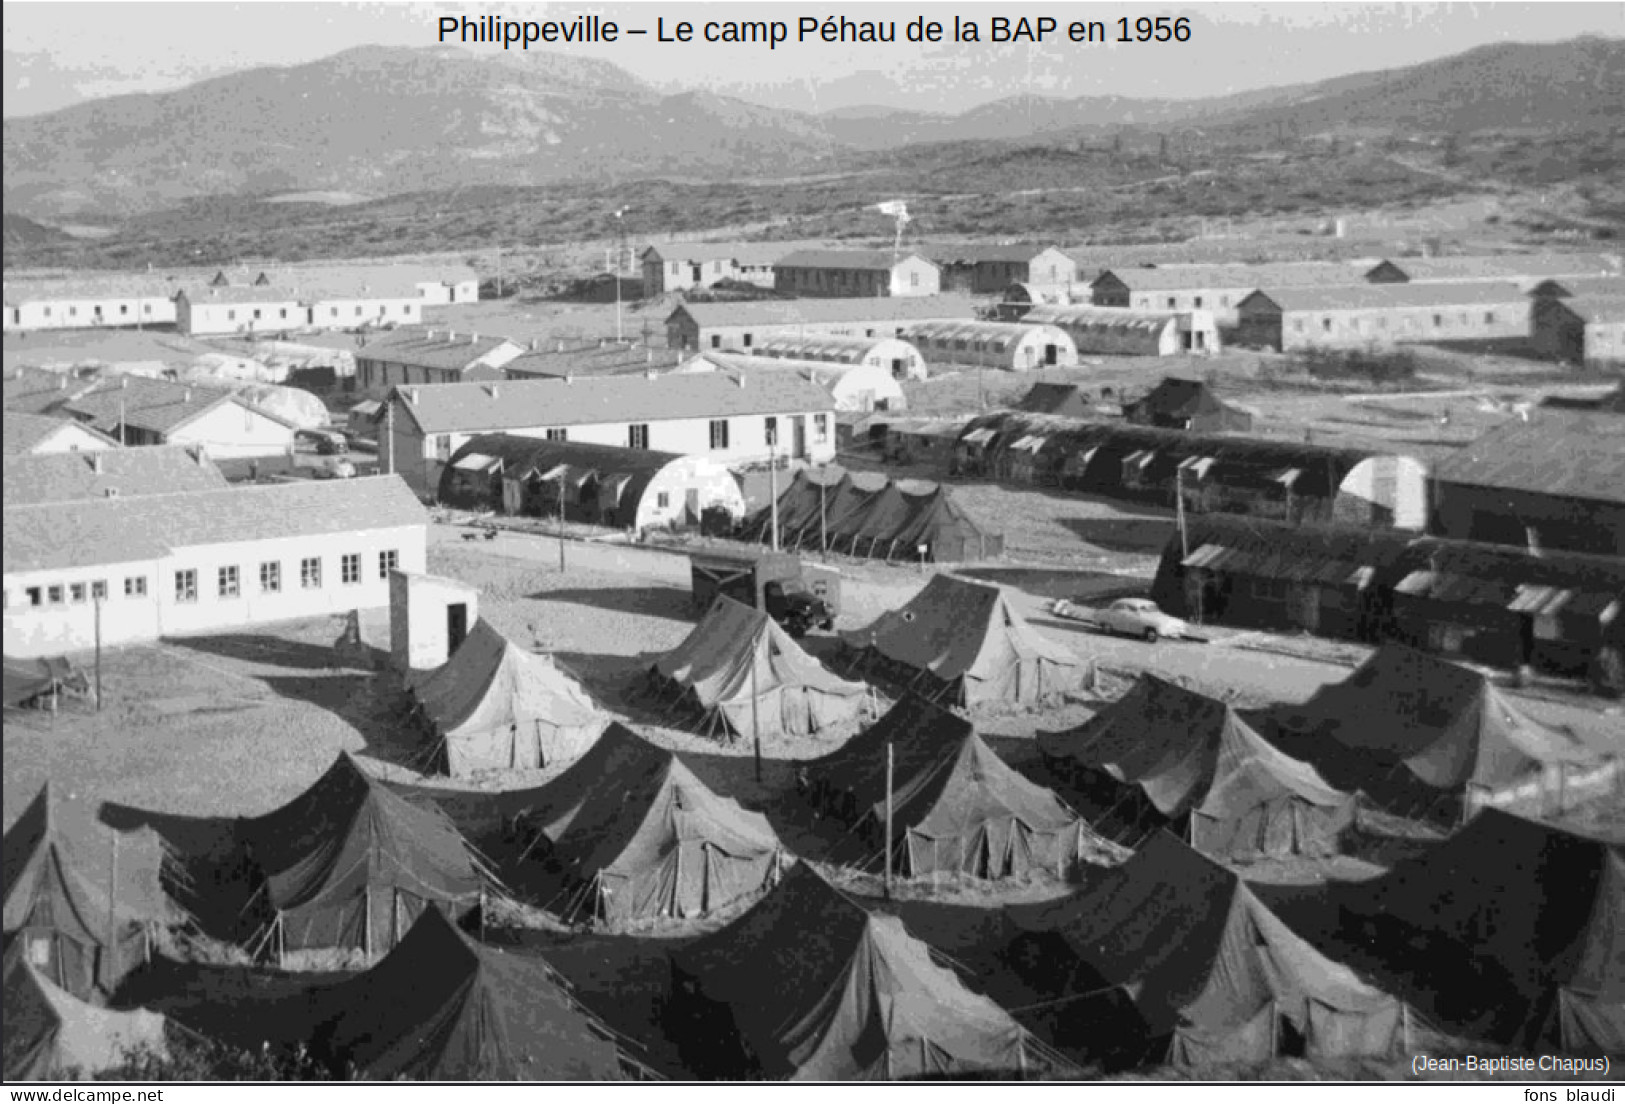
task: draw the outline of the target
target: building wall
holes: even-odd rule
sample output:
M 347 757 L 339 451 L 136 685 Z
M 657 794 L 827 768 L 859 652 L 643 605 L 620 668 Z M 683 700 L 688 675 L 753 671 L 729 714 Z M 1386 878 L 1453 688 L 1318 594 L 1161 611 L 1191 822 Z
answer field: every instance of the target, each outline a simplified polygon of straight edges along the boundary
M 990 340 L 984 338 L 947 336 L 928 338 L 919 331 L 906 331 L 907 339 L 920 348 L 930 364 L 978 366 L 1015 371 L 1033 370 L 1047 366 L 1076 367 L 1078 360 L 1078 350 L 1072 337 L 1064 329 L 1046 324 L 1035 324 L 1005 338 Z M 1003 350 L 996 347 L 1002 340 Z
M 666 466 L 645 487 L 636 509 L 634 525 L 639 530 L 673 525 L 684 521 L 689 498 L 692 494 L 696 516 L 702 516 L 706 509 L 720 506 L 737 519 L 745 514 L 745 503 L 737 481 L 725 466 L 707 457 L 685 457 Z
M 465 631 L 472 630 L 478 618 L 478 591 L 474 588 L 454 580 L 423 574 L 419 569 L 402 569 L 391 573 L 387 584 L 390 613 L 391 663 L 399 672 L 433 670 L 447 662 L 453 650 L 450 645 L 448 614 L 450 606 L 462 604 L 466 611 Z
M 1539 547 L 1625 557 L 1625 505 L 1523 491 L 1441 481 L 1436 484 L 1433 517 L 1436 532 L 1441 536 L 1515 546 L 1527 546 L 1531 527 Z
M 187 334 L 237 334 L 277 332 L 301 327 L 306 324 L 306 313 L 296 301 L 279 302 L 223 303 L 200 299 L 196 303 L 184 294 L 178 297 L 176 304 L 178 329 Z
M 398 385 L 456 383 L 482 378 L 471 373 L 471 369 L 482 365 L 497 370 L 521 355 L 525 350 L 511 341 L 493 348 L 485 354 L 455 367 L 431 367 L 390 359 L 388 349 L 377 350 L 374 356 L 367 355 L 365 348 L 356 354 L 356 387 L 363 392 L 378 394 Z M 498 371 L 492 378 L 501 379 L 503 375 Z
M 42 454 L 81 451 L 97 451 L 117 447 L 100 436 L 75 422 L 64 421 L 61 427 L 52 432 L 30 451 L 34 454 Z
M 292 426 L 277 421 L 235 402 L 227 402 L 209 411 L 166 436 L 165 443 L 202 445 L 209 456 L 224 458 L 275 456 L 286 453 L 295 447 L 296 431 Z
M 889 269 L 776 266 L 774 288 L 782 293 L 808 297 L 859 298 L 883 296 L 910 297 L 940 294 L 941 274 L 937 266 L 923 258 L 913 256 L 903 258 Z
M 109 296 L 29 301 L 7 305 L 4 314 L 4 332 L 50 329 L 135 327 L 148 325 L 167 326 L 176 323 L 176 304 L 165 296 Z
M 1169 319 L 1165 324 L 1154 329 L 1146 326 L 1063 326 L 1079 354 L 1095 354 L 1169 356 L 1184 352 L 1184 340 L 1176 320 Z
M 679 314 L 667 328 L 668 347 L 699 352 L 709 350 L 750 350 L 770 336 L 823 334 L 881 339 L 901 339 L 906 329 L 925 321 L 971 321 L 967 317 L 946 315 L 939 319 L 920 319 L 833 321 L 790 324 L 778 323 L 754 323 L 746 325 L 721 325 L 702 328 L 686 314 Z
M 109 596 L 100 609 L 103 645 L 136 643 L 179 634 L 234 631 L 248 625 L 387 606 L 390 586 L 378 554 L 394 550 L 401 569 L 423 571 L 426 557 L 426 529 L 422 525 L 308 537 L 277 538 L 182 548 L 161 559 L 5 575 L 4 645 L 6 654 L 26 657 L 93 649 L 96 629 L 92 582 L 105 582 Z M 263 591 L 260 584 L 260 564 L 280 563 L 280 592 Z M 176 572 L 196 571 L 196 600 L 179 600 Z M 321 560 L 320 587 L 303 586 L 301 559 Z M 341 556 L 360 554 L 360 580 L 355 583 L 343 583 Z M 221 595 L 220 569 L 237 568 L 237 597 Z M 47 603 L 37 608 L 29 604 L 28 587 L 40 587 Z M 127 580 L 145 580 L 145 594 L 127 596 Z M 52 587 L 61 588 L 62 602 L 49 602 Z M 74 584 L 82 585 L 84 597 L 74 600 Z
M 317 328 L 342 329 L 358 327 L 367 324 L 381 325 L 385 323 L 414 324 L 422 320 L 422 301 L 414 298 L 396 297 L 377 298 L 344 298 L 315 300 L 306 307 L 306 323 Z
M 1399 343 L 1527 337 L 1530 333 L 1530 302 L 1529 301 L 1431 307 L 1402 307 L 1284 312 L 1281 321 L 1281 348 L 1285 351 L 1314 347 L 1331 348 L 1352 348 Z
M 422 282 L 416 285 L 422 305 L 439 305 L 477 301 L 479 297 L 479 283 L 478 279 L 469 279 L 451 282 L 435 281 Z
M 1625 321 L 1587 323 L 1584 329 L 1584 340 L 1583 362 L 1588 368 L 1613 368 L 1625 366 Z
M 1077 281 L 1076 262 L 1057 249 L 1048 248 L 1027 261 L 980 261 L 974 267 L 969 289 L 978 294 L 999 294 L 1013 284 L 1035 284 L 1066 287 Z

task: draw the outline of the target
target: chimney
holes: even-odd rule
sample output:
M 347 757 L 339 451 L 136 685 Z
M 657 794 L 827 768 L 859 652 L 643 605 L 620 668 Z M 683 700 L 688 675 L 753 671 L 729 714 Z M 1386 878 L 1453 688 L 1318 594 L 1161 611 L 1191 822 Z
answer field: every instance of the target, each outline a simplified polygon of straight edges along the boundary
M 1533 557 L 1541 557 L 1543 553 L 1537 528 L 1533 526 L 1525 526 L 1526 541 L 1528 554 Z
M 746 376 L 742 373 L 736 378 L 736 382 L 739 388 L 744 389 L 746 386 Z
M 99 450 L 91 453 L 90 455 L 92 471 L 99 476 L 104 473 L 104 466 L 103 459 Z
M 565 351 L 565 341 L 560 337 L 557 341 L 556 352 L 561 353 Z
M 416 406 L 418 400 L 418 392 L 415 387 L 405 389 L 405 394 L 409 403 Z
M 471 345 L 478 343 L 479 339 L 479 335 L 477 332 L 471 333 L 470 342 Z
M 448 331 L 446 339 L 449 343 L 454 343 L 456 340 L 456 331 Z
M 499 390 L 498 386 L 494 381 L 486 387 L 491 398 L 495 399 L 499 397 Z
M 537 340 L 532 338 L 529 343 L 529 351 L 533 352 L 537 351 Z

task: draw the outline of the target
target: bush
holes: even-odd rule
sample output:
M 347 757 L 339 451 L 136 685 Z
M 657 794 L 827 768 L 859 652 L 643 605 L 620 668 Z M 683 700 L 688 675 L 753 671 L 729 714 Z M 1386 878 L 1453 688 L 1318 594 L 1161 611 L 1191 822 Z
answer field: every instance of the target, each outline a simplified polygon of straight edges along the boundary
M 1409 349 L 1372 349 L 1309 349 L 1298 354 L 1297 360 L 1310 377 L 1321 380 L 1362 379 L 1379 384 L 1410 380 L 1418 374 L 1419 358 Z
M 95 1080 L 104 1081 L 320 1081 L 334 1080 L 330 1071 L 312 1058 L 302 1045 L 292 1052 L 275 1051 L 267 1045 L 257 1052 L 207 1040 L 171 1026 L 166 1039 L 167 1054 L 159 1054 L 144 1046 L 127 1050 L 122 1063 L 99 1074 Z

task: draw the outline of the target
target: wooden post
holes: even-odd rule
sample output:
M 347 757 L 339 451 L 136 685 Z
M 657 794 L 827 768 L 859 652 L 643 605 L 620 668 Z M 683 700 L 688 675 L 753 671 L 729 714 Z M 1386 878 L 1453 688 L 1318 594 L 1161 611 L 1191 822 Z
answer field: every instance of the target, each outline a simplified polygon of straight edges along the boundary
M 821 555 L 827 559 L 828 548 L 827 533 L 826 506 L 827 486 L 821 482 L 820 487 L 820 523 L 821 545 Z
M 1183 491 L 1183 464 L 1176 468 L 1176 515 L 1182 550 L 1182 561 L 1189 558 L 1190 553 L 1188 543 L 1188 538 Z
M 885 819 L 885 839 L 884 846 L 885 860 L 884 889 L 887 899 L 891 897 L 893 878 L 893 859 L 892 855 L 893 837 L 893 794 L 894 772 L 894 750 L 892 742 L 888 742 L 886 752 Z
M 753 656 L 751 662 L 750 692 L 751 696 L 751 715 L 753 735 L 755 778 L 759 784 L 762 780 L 761 743 L 760 738 L 757 657 Z
M 94 602 L 95 624 L 95 710 L 100 713 L 102 706 L 102 640 L 101 623 L 102 601 L 101 597 L 96 597 Z
M 386 474 L 395 474 L 394 414 L 394 394 L 389 394 L 386 398 L 385 414 Z
M 776 458 L 775 452 L 776 438 L 776 425 L 773 431 L 774 436 L 769 441 L 770 507 L 771 549 L 775 552 L 779 551 L 779 523 L 777 499 Z
M 119 850 L 119 833 L 115 829 L 111 833 L 111 857 L 108 888 L 108 944 L 107 948 L 108 966 L 105 979 L 109 990 L 113 988 L 117 976 L 118 952 L 116 909 Z

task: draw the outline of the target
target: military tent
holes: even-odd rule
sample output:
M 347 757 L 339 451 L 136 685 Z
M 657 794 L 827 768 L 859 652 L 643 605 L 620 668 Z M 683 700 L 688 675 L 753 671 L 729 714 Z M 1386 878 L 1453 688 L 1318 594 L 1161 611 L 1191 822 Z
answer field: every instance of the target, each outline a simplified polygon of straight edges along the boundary
M 667 1006 L 667 1027 L 692 1072 L 704 1077 L 828 1081 L 1005 1076 L 1066 1071 L 1067 1067 L 990 1000 L 967 989 L 897 917 L 871 912 L 835 889 L 804 863 L 797 863 L 774 890 L 728 926 L 672 953 L 673 995 Z
M 1006 765 L 973 730 L 969 722 L 915 695 L 906 695 L 876 724 L 836 751 L 805 765 L 813 801 L 858 827 L 858 840 L 873 855 L 885 855 L 888 755 L 892 758 L 892 846 L 903 877 L 918 877 L 951 872 L 992 879 L 1047 870 L 1064 877 L 1079 859 L 1113 857 L 1114 850 L 1051 792 L 1031 782 Z
M 52 983 L 31 963 L 22 947 L 14 945 L 5 956 L 3 983 L 4 1080 L 9 1083 L 23 1081 L 58 1081 L 71 1078 L 89 1078 L 120 1065 L 131 1051 L 142 1050 L 161 1057 L 165 1052 L 164 1017 L 144 1010 L 119 1012 L 93 1006 Z
M 1150 1061 L 1188 1067 L 1259 1063 L 1299 1049 L 1309 1058 L 1394 1057 L 1406 1050 L 1409 1009 L 1318 952 L 1263 905 L 1241 879 L 1167 834 L 1159 831 L 1126 862 L 1062 901 L 1006 910 L 1019 932 L 1004 949 L 1001 957 L 1044 1000 L 1032 1013 L 1061 1047 L 1111 1069 Z
M 1414 987 L 1418 1000 L 1429 1001 L 1438 1020 L 1466 1036 L 1534 1051 L 1555 1044 L 1572 1053 L 1620 1053 L 1625 1036 L 1625 846 L 1570 832 L 1490 808 L 1426 856 L 1396 865 L 1389 874 L 1357 886 L 1337 887 L 1335 903 L 1346 922 L 1343 941 L 1369 950 L 1391 976 Z
M 968 707 L 990 704 L 1028 705 L 1055 700 L 1080 686 L 1088 670 L 1085 663 L 1029 626 L 997 587 L 939 573 L 903 608 L 883 614 L 865 629 L 842 634 L 845 645 L 858 653 L 862 666 L 882 665 L 928 699 Z
M 54 983 L 79 999 L 110 992 L 124 974 L 147 958 L 153 927 L 184 922 L 186 914 L 167 899 L 159 879 L 164 856 L 162 841 L 149 829 L 117 833 L 96 824 L 88 812 L 53 800 L 47 784 L 4 835 L 4 932 L 8 940 L 25 947 L 28 958 Z
M 395 949 L 371 969 L 323 995 L 330 1009 L 312 1044 L 312 1051 L 340 1071 L 352 1069 L 366 1078 L 453 1081 L 575 1081 L 619 1079 L 618 1051 L 606 1033 L 573 999 L 565 983 L 540 957 L 475 945 L 435 910 L 426 910 Z
M 862 683 L 840 679 L 811 657 L 770 616 L 725 596 L 719 596 L 699 624 L 677 647 L 658 658 L 649 670 L 657 689 L 698 709 L 710 732 L 720 724 L 727 739 L 750 732 L 756 723 L 764 733 L 804 735 L 857 719 L 868 702 L 868 688 Z
M 572 894 L 566 914 L 582 914 L 616 925 L 645 920 L 704 916 L 775 882 L 785 854 L 767 819 L 708 789 L 673 752 L 652 745 L 621 725 L 612 724 L 590 751 L 558 777 L 535 792 L 534 803 L 519 820 L 536 835 L 536 846 L 563 875 Z
M 1222 401 L 1207 384 L 1199 380 L 1166 377 L 1141 399 L 1125 405 L 1124 413 L 1129 423 L 1203 433 L 1233 431 L 1244 432 L 1252 429 L 1252 416 L 1247 412 Z
M 1135 787 L 1157 820 L 1178 826 L 1200 852 L 1222 859 L 1336 853 L 1339 835 L 1354 822 L 1356 799 L 1329 786 L 1312 768 L 1274 748 L 1240 718 L 1228 704 L 1146 673 L 1124 696 L 1075 729 L 1038 733 L 1038 745 L 1050 769 L 1088 789 L 1095 779 L 1109 778 L 1108 797 L 1123 787 Z
M 1020 402 L 1019 409 L 1027 412 L 1081 418 L 1089 418 L 1096 414 L 1093 404 L 1083 389 L 1077 385 L 1039 382 L 1033 385 Z
M 971 520 L 953 497 L 951 489 L 943 484 L 914 480 L 894 481 L 868 473 L 846 473 L 831 467 L 818 474 L 805 469 L 780 493 L 777 503 L 781 548 L 811 548 L 906 561 L 955 562 L 1002 555 L 1003 536 L 988 533 Z M 773 526 L 771 505 L 748 520 L 741 531 L 744 539 L 767 543 Z
M 456 778 L 486 769 L 550 767 L 579 757 L 600 734 L 608 722 L 577 682 L 558 668 L 551 658 L 523 650 L 480 619 L 445 664 L 413 681 L 411 691 L 434 735 L 433 758 Z
M 1467 796 L 1494 794 L 1540 778 L 1544 770 L 1595 762 L 1599 756 L 1573 736 L 1537 722 L 1515 707 L 1483 674 L 1403 645 L 1384 644 L 1346 680 L 1325 687 L 1303 706 L 1272 711 L 1264 716 L 1280 729 L 1282 747 L 1313 762 L 1330 781 L 1347 790 L 1359 789 L 1378 802 L 1405 814 L 1456 813 Z
M 257 946 L 280 951 L 328 948 L 359 950 L 370 958 L 396 946 L 422 911 L 435 906 L 458 917 L 480 905 L 489 877 L 463 837 L 439 808 L 427 802 L 411 802 L 363 771 L 348 754 L 342 752 L 331 768 L 306 791 L 286 805 L 265 815 L 239 822 L 238 837 L 251 866 L 255 887 L 254 914 L 265 922 Z

